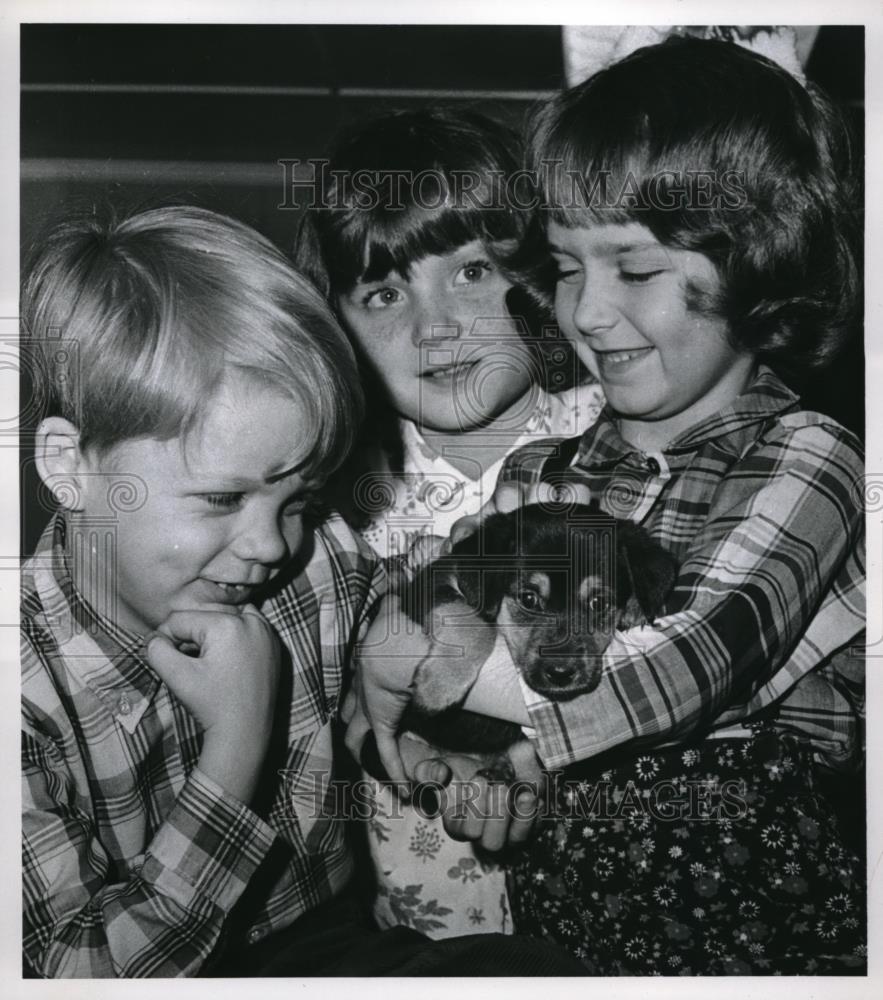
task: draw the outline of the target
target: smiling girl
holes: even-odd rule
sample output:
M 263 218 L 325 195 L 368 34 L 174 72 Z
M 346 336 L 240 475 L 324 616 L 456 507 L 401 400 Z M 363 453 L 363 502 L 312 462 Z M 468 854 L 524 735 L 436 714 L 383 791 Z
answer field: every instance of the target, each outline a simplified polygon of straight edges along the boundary
M 506 460 L 489 513 L 547 499 L 550 488 L 597 499 L 607 513 L 638 523 L 675 557 L 681 569 L 664 613 L 648 626 L 617 633 L 606 650 L 595 690 L 557 701 L 531 690 L 514 669 L 483 670 L 463 704 L 469 709 L 533 727 L 536 752 L 548 770 L 562 771 L 534 840 L 512 859 L 511 900 L 518 930 L 565 944 L 597 975 L 862 973 L 866 963 L 863 861 L 827 792 L 863 762 L 864 586 L 863 456 L 857 439 L 825 414 L 806 411 L 781 375 L 823 369 L 845 342 L 854 322 L 858 282 L 846 135 L 826 98 L 762 57 L 728 43 L 682 39 L 640 50 L 548 103 L 535 120 L 529 165 L 539 182 L 538 210 L 519 256 L 535 292 L 553 303 L 558 323 L 584 364 L 599 380 L 610 404 L 580 437 L 539 448 L 523 448 Z M 370 725 L 388 773 L 400 777 L 395 734 L 423 648 L 390 666 L 369 632 L 360 666 L 359 707 L 346 738 L 352 747 Z M 392 627 L 379 616 L 378 640 Z

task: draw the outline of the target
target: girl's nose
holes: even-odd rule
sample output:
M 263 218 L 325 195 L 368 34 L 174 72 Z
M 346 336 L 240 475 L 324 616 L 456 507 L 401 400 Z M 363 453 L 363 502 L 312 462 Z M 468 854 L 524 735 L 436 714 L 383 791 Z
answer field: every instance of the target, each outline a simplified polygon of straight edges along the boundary
M 610 291 L 605 282 L 587 277 L 584 281 L 575 305 L 573 316 L 573 322 L 578 331 L 583 334 L 590 334 L 603 331 L 614 326 L 617 320 L 617 313 L 611 298 Z
M 430 345 L 434 341 L 447 341 L 459 338 L 463 331 L 463 323 L 454 304 L 445 296 L 436 296 L 419 304 L 416 309 L 412 331 L 412 341 L 415 346 Z

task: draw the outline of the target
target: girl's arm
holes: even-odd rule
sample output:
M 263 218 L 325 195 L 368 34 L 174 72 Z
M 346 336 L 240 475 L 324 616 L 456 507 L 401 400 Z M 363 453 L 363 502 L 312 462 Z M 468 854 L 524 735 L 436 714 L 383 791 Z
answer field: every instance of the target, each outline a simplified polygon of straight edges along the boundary
M 817 673 L 799 688 L 794 686 L 819 664 L 856 640 L 863 627 L 864 603 L 861 552 L 863 520 L 860 505 L 863 466 L 854 438 L 835 426 L 791 425 L 785 424 L 737 463 L 716 489 L 709 515 L 684 558 L 675 592 L 676 610 L 650 628 L 633 629 L 617 637 L 605 653 L 602 681 L 594 691 L 565 702 L 549 702 L 511 675 L 480 675 L 466 706 L 497 715 L 492 706 L 510 702 L 512 681 L 519 683 L 536 738 L 538 752 L 547 767 L 560 767 L 634 740 L 678 738 L 711 723 L 743 719 L 787 695 L 796 721 L 813 716 L 813 725 L 827 725 L 834 739 L 849 739 L 848 711 L 829 684 L 815 684 Z
M 812 718 L 816 731 L 827 729 L 833 741 L 849 742 L 854 728 L 853 713 L 831 684 L 807 675 L 825 660 L 856 641 L 864 624 L 861 493 L 863 466 L 855 438 L 835 425 L 792 423 L 802 416 L 796 414 L 744 456 L 718 485 L 706 521 L 697 532 L 683 562 L 675 592 L 676 610 L 651 628 L 632 629 L 616 638 L 607 650 L 601 683 L 594 691 L 565 702 L 550 702 L 527 687 L 501 657 L 496 669 L 482 670 L 466 701 L 467 708 L 525 724 L 524 714 L 515 692 L 517 684 L 536 736 L 538 753 L 547 767 L 560 767 L 634 740 L 662 740 L 683 736 L 709 723 L 741 720 L 784 698 L 797 726 Z M 384 725 L 393 740 L 416 660 L 392 683 L 399 698 Z

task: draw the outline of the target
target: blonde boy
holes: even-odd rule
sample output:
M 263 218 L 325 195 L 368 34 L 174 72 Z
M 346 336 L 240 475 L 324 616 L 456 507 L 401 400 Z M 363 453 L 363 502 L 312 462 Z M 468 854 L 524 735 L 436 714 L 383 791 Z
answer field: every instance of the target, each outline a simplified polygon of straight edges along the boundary
M 413 930 L 379 932 L 366 921 L 350 884 L 354 868 L 333 777 L 333 728 L 350 656 L 384 585 L 381 567 L 338 517 L 311 503 L 312 492 L 343 459 L 363 408 L 353 353 L 323 300 L 268 241 L 241 223 L 202 209 L 159 208 L 107 226 L 90 219 L 63 225 L 46 241 L 24 285 L 23 326 L 44 359 L 36 381 L 48 410 L 37 432 L 36 468 L 60 508 L 24 568 L 22 609 L 23 899 L 25 973 L 45 977 L 333 974 L 574 973 L 571 962 L 537 943 L 461 939 L 442 951 Z

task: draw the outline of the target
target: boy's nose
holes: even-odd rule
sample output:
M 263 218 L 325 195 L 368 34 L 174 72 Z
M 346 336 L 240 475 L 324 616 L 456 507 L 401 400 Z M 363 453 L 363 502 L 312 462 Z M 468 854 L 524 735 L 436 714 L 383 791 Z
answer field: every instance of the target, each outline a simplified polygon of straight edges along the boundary
M 301 534 L 300 518 L 285 518 L 284 526 L 276 519 L 253 519 L 244 525 L 232 547 L 236 556 L 244 561 L 273 565 L 279 563 L 296 550 L 300 542 Z

